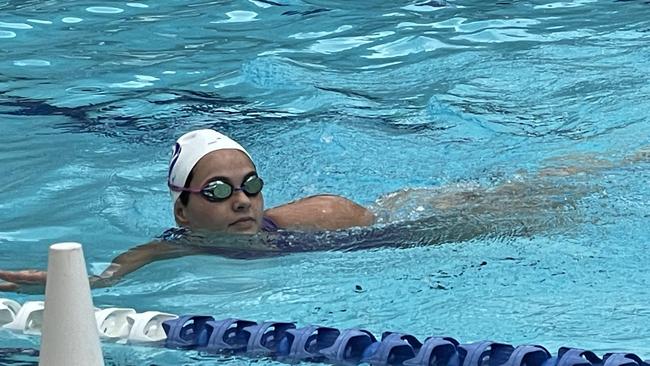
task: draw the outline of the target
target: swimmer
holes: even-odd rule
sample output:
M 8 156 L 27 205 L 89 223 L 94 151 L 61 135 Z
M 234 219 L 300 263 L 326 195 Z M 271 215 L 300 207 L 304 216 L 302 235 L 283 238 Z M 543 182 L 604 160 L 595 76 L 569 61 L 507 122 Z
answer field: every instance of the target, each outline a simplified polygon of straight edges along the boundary
M 251 156 L 239 143 L 220 133 L 210 129 L 190 131 L 176 141 L 169 165 L 167 181 L 173 204 L 173 212 L 178 228 L 168 230 L 161 239 L 131 249 L 117 256 L 102 274 L 90 277 L 91 287 L 104 287 L 112 285 L 125 275 L 155 261 L 199 254 L 214 254 L 214 248 L 197 246 L 180 245 L 168 239 L 179 236 L 183 231 L 222 233 L 237 235 L 281 230 L 298 231 L 314 231 L 335 230 L 373 225 L 375 218 L 369 210 L 343 197 L 327 194 L 311 196 L 273 208 L 264 210 L 263 179 L 259 176 Z M 0 271 L 0 291 L 41 292 L 46 281 L 46 272 L 37 270 Z M 218 254 L 234 257 L 240 257 L 236 253 L 221 250 Z
M 497 185 L 484 187 L 469 183 L 433 188 L 404 189 L 381 197 L 368 209 L 338 195 L 316 195 L 265 210 L 262 191 L 264 184 L 249 153 L 237 142 L 213 130 L 198 130 L 187 133 L 177 140 L 169 166 L 167 181 L 173 204 L 173 214 L 178 227 L 168 230 L 158 239 L 131 249 L 117 256 L 103 273 L 90 278 L 91 287 L 95 288 L 111 286 L 128 274 L 152 262 L 192 255 L 210 254 L 233 258 L 250 258 L 278 255 L 299 251 L 355 250 L 381 246 L 401 247 L 463 241 L 486 235 L 519 236 L 548 231 L 563 225 L 574 225 L 582 218 L 574 213 L 580 199 L 600 191 L 592 182 L 593 175 L 616 167 L 647 162 L 650 156 L 648 147 L 618 162 L 604 160 L 589 156 L 567 161 L 553 162 L 536 174 L 521 173 Z M 0 271 L 0 291 L 43 292 L 47 272 L 36 270 Z M 359 235 L 363 240 L 357 243 L 343 235 L 344 241 L 329 240 L 335 236 L 306 236 L 304 241 L 273 240 L 275 235 L 315 232 L 338 232 L 355 227 L 363 228 Z M 569 176 L 583 181 L 559 182 Z

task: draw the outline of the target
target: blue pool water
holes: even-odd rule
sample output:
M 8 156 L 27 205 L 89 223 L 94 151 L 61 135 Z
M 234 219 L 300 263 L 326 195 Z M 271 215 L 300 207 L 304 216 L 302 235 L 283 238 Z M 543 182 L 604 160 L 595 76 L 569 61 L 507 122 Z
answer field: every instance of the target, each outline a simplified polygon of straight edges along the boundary
M 418 336 L 449 335 L 466 342 L 489 339 L 515 344 L 536 343 L 554 350 L 565 344 L 598 352 L 629 351 L 650 358 L 648 244 L 650 165 L 647 160 L 621 163 L 650 143 L 650 3 L 646 1 L 576 0 L 411 2 L 288 0 L 124 2 L 60 1 L 0 1 L 0 269 L 45 268 L 48 244 L 63 241 L 82 242 L 91 272 L 100 273 L 115 255 L 155 237 L 174 224 L 164 177 L 173 139 L 192 128 L 213 127 L 239 140 L 253 155 L 266 182 L 265 197 L 268 207 L 319 192 L 338 193 L 370 206 L 383 195 L 406 188 L 426 188 L 429 195 L 457 190 L 487 190 L 492 196 L 478 210 L 439 212 L 408 203 L 393 209 L 391 220 L 431 219 L 397 226 L 399 236 L 375 237 L 376 244 L 404 246 L 347 252 L 328 251 L 254 260 L 201 256 L 156 263 L 136 272 L 112 288 L 93 290 L 95 305 L 266 320 L 287 320 L 310 324 L 410 332 Z M 213 360 L 198 353 L 106 345 L 109 364 L 157 365 L 212 364 Z M 613 162 L 613 167 L 562 178 L 536 178 L 539 170 L 570 165 L 589 168 L 600 164 L 600 158 Z M 478 222 L 487 234 L 469 238 L 448 233 L 443 244 L 420 246 L 449 227 L 464 229 L 467 222 Z M 0 331 L 1 347 L 38 347 L 38 340 Z M 498 195 L 498 187 L 513 181 L 525 186 L 524 195 Z M 19 301 L 43 299 L 39 295 L 1 294 Z M 236 358 L 219 360 L 234 365 L 250 361 Z

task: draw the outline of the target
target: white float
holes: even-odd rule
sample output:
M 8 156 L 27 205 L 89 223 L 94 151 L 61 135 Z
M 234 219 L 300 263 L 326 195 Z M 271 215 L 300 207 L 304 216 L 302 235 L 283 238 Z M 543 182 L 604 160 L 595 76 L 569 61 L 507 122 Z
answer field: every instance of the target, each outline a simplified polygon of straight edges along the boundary
M 0 298 L 0 327 L 10 323 L 14 321 L 17 314 L 21 306 L 19 303 L 13 300 L 2 298 Z
M 131 325 L 127 316 L 136 314 L 136 310 L 129 308 L 107 308 L 105 309 L 97 310 L 95 313 L 95 317 L 100 337 L 107 340 L 114 341 L 126 340 L 130 333 L 131 329 Z
M 178 318 L 178 315 L 154 311 L 146 311 L 146 312 L 128 315 L 127 318 L 131 326 L 131 330 L 128 339 L 131 342 L 156 342 L 164 340 L 167 338 L 161 323 L 167 320 Z
M 27 301 L 19 309 L 15 315 L 13 321 L 4 325 L 2 327 L 32 335 L 39 334 L 40 335 L 43 321 L 44 301 Z

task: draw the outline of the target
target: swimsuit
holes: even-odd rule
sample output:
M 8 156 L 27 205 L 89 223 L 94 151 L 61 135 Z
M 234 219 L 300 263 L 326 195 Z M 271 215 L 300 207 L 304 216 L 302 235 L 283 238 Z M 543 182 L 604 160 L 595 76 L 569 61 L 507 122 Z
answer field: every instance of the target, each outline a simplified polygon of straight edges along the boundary
M 279 229 L 278 225 L 269 217 L 265 216 L 262 219 L 262 224 L 260 230 L 260 231 L 265 232 L 275 232 L 279 230 Z

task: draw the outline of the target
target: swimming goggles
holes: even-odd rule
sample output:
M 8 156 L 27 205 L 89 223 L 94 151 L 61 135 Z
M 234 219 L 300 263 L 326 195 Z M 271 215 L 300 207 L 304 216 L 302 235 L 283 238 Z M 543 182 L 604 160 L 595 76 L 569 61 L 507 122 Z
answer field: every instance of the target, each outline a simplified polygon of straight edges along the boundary
M 241 186 L 237 188 L 221 178 L 216 178 L 205 184 L 203 188 L 196 189 L 180 187 L 169 184 L 170 188 L 175 191 L 180 191 L 184 192 L 197 193 L 201 194 L 206 200 L 213 202 L 219 202 L 224 201 L 231 197 L 234 192 L 238 191 L 242 191 L 249 197 L 253 197 L 260 193 L 263 187 L 263 180 L 254 173 L 245 179 Z

